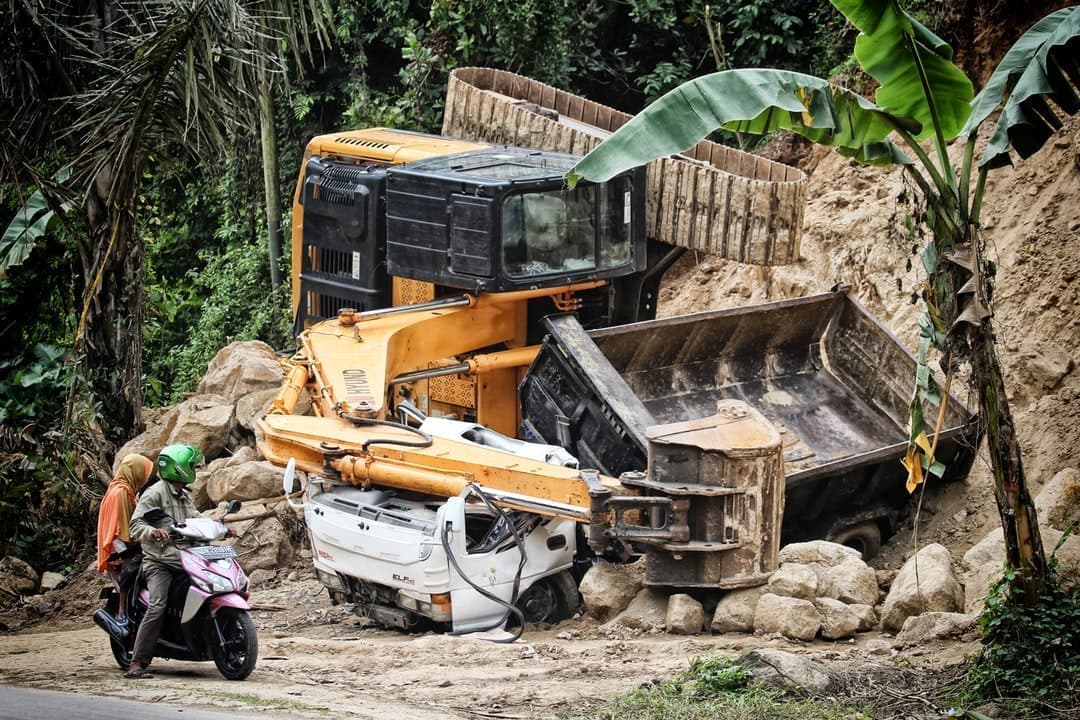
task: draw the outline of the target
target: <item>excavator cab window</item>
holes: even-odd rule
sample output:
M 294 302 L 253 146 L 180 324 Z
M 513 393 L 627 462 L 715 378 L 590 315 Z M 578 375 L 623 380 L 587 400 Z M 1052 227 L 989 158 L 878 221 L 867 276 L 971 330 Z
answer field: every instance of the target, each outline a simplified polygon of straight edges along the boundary
M 631 261 L 631 244 L 630 179 L 625 177 L 604 185 L 582 185 L 572 190 L 566 188 L 515 193 L 507 197 L 502 207 L 503 264 L 506 275 L 512 278 L 539 276 L 552 273 L 566 274 L 584 270 L 617 268 Z

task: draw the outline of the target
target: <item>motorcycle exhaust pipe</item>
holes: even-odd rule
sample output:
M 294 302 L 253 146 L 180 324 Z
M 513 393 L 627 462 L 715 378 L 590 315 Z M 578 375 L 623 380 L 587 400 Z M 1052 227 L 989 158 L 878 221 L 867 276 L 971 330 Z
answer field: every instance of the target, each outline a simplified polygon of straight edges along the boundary
M 113 639 L 122 645 L 125 645 L 129 636 L 128 628 L 120 626 L 112 615 L 107 612 L 103 607 L 94 612 L 93 617 L 93 621 L 109 635 Z

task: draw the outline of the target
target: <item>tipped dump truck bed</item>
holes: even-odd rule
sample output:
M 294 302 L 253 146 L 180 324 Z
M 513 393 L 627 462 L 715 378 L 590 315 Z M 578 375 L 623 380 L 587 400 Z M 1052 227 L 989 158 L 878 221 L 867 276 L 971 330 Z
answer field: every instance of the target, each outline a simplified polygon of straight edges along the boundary
M 908 500 L 901 461 L 906 448 L 908 409 L 915 377 L 915 360 L 899 341 L 844 290 L 831 293 L 741 308 L 706 312 L 586 332 L 572 315 L 554 316 L 545 320 L 549 335 L 520 389 L 525 432 L 564 446 L 584 463 L 612 476 L 646 468 L 646 427 L 712 415 L 721 399 L 743 399 L 777 426 L 783 439 L 787 499 L 783 533 L 785 542 L 824 537 L 845 539 L 851 527 L 877 527 L 884 536 L 891 533 Z M 949 400 L 936 456 L 948 465 L 947 481 L 965 476 L 974 456 L 976 428 L 971 411 L 954 397 Z

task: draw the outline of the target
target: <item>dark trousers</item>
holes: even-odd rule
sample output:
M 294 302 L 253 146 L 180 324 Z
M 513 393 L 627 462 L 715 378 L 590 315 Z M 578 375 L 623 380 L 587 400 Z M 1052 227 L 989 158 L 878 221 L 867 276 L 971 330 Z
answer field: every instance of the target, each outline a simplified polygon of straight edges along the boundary
M 163 565 L 144 561 L 143 570 L 149 593 L 149 606 L 140 624 L 136 637 L 133 652 L 133 660 L 145 668 L 153 658 L 155 646 L 159 638 L 166 615 L 166 609 L 170 586 L 175 573 L 180 572 Z

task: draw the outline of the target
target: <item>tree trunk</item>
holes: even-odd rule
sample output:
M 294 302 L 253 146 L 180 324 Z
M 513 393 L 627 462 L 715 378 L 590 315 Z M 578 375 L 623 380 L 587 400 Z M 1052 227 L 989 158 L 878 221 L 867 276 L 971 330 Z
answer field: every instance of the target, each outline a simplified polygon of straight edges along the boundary
M 987 319 L 981 326 L 972 328 L 970 332 L 972 371 L 977 384 L 980 415 L 984 425 L 995 485 L 995 493 L 1003 531 L 1008 564 L 1020 572 L 1019 583 L 1027 606 L 1036 603 L 1044 590 L 1047 566 L 1034 504 L 1027 489 L 1020 448 L 1005 390 L 1002 371 L 995 347 L 991 321 Z
M 142 430 L 141 412 L 142 402 L 142 323 L 144 264 L 144 248 L 136 233 L 133 201 L 111 208 L 106 204 L 108 181 L 107 177 L 96 183 L 87 207 L 91 244 L 87 250 L 81 315 L 76 338 L 76 356 L 81 357 L 96 401 L 100 402 L 104 433 L 107 439 L 118 446 Z M 135 192 L 116 194 L 116 197 L 135 198 Z
M 272 288 L 276 289 L 281 283 L 280 261 L 282 249 L 281 209 L 281 201 L 278 183 L 278 157 L 274 122 L 271 84 L 265 76 L 260 84 L 259 97 L 259 112 L 265 197 L 267 217 L 271 282 Z

